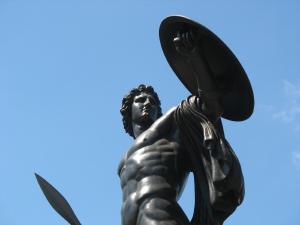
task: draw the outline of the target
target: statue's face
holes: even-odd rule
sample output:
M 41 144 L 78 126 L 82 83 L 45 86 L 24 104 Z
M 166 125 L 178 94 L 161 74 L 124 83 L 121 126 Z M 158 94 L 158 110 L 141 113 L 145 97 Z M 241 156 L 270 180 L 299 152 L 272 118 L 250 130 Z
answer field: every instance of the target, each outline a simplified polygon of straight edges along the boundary
M 141 123 L 152 124 L 158 117 L 158 107 L 154 97 L 150 94 L 145 92 L 142 92 L 134 97 L 132 105 L 132 121 L 137 123 Z

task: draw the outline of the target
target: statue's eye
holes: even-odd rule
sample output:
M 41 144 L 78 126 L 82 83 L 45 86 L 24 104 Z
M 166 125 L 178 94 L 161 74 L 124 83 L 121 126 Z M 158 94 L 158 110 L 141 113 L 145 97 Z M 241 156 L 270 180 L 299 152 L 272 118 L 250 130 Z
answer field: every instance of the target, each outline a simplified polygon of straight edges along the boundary
M 135 102 L 145 102 L 146 98 L 141 96 L 142 97 L 137 97 L 135 100 Z

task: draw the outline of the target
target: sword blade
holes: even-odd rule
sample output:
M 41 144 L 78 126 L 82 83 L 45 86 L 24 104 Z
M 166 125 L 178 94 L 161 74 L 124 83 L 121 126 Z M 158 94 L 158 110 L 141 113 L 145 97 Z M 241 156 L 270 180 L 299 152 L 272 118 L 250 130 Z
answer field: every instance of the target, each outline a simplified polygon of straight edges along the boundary
M 55 188 L 42 177 L 39 175 L 35 173 L 35 175 L 39 185 L 43 192 L 46 198 L 55 211 L 59 214 L 67 221 L 72 225 L 81 225 L 74 212 L 69 204 L 62 194 L 58 192 Z

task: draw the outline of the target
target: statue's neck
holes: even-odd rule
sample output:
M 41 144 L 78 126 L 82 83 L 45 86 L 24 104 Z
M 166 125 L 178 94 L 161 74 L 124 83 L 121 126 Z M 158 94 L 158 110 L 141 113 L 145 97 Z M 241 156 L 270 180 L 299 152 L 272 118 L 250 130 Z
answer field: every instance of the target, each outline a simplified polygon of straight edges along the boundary
M 136 138 L 142 133 L 146 130 L 151 126 L 151 124 L 147 124 L 143 123 L 143 124 L 132 123 L 132 127 L 134 136 Z

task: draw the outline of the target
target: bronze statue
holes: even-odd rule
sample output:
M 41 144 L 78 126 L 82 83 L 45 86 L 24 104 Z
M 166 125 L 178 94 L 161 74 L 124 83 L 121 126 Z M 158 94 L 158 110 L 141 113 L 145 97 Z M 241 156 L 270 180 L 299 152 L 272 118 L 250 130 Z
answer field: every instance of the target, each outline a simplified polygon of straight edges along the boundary
M 123 194 L 122 217 L 122 225 L 221 225 L 243 200 L 244 192 L 244 183 L 241 168 L 237 158 L 224 136 L 221 120 L 221 116 L 233 120 L 244 120 L 251 115 L 253 108 L 253 100 L 252 89 L 245 73 L 232 53 L 220 40 L 204 27 L 186 18 L 174 16 L 166 18 L 162 23 L 160 30 L 160 36 L 163 49 L 169 63 L 179 78 L 193 94 L 178 106 L 171 109 L 162 116 L 159 98 L 151 86 L 141 85 L 131 90 L 129 94 L 123 98 L 121 111 L 124 127 L 127 133 L 134 138 L 134 143 L 120 162 L 118 173 L 120 177 Z M 185 181 L 190 171 L 194 174 L 195 192 L 195 206 L 193 218 L 189 220 L 177 202 L 184 187 Z M 215 69 L 210 67 L 212 63 L 221 64 L 218 74 L 214 73 Z M 202 47 L 208 44 L 209 49 L 219 44 L 214 52 L 208 52 Z M 226 65 L 222 67 L 223 63 L 219 60 L 226 61 Z M 214 53 L 222 57 L 214 58 Z
M 123 193 L 122 218 L 122 225 L 222 225 L 224 221 L 236 208 L 242 202 L 244 194 L 244 183 L 241 168 L 237 158 L 225 138 L 222 125 L 221 117 L 235 121 L 245 120 L 252 114 L 254 103 L 253 95 L 250 83 L 245 72 L 234 55 L 220 39 L 205 27 L 189 19 L 179 16 L 166 17 L 160 27 L 160 39 L 163 51 L 168 62 L 180 80 L 192 94 L 177 107 L 172 108 L 162 115 L 159 98 L 153 88 L 142 84 L 131 90 L 129 94 L 123 98 L 121 111 L 125 131 L 134 138 L 134 142 L 121 161 L 118 169 Z M 40 176 L 36 174 L 39 185 L 52 207 L 71 225 L 81 225 L 68 202 L 53 186 Z M 183 189 L 187 177 L 190 172 L 194 174 L 195 194 L 195 204 L 193 218 L 189 220 L 177 202 Z

